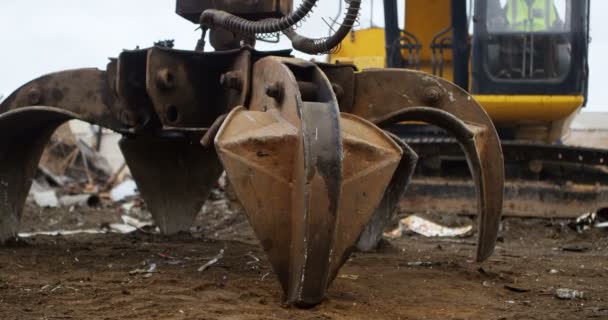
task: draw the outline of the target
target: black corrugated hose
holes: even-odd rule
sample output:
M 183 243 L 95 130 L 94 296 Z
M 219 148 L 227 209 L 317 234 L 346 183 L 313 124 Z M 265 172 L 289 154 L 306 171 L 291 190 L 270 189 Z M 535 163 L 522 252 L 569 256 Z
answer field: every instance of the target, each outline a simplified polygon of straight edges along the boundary
M 346 0 L 349 5 L 344 20 L 335 34 L 329 37 L 314 39 L 299 35 L 292 27 L 282 32 L 291 40 L 294 49 L 305 53 L 312 54 L 328 53 L 334 48 L 338 46 L 345 37 L 349 34 L 358 18 L 361 4 L 361 0 Z
M 293 12 L 289 15 L 278 19 L 267 19 L 259 21 L 252 21 L 236 16 L 224 11 L 212 9 L 205 10 L 202 14 L 200 20 L 201 25 L 208 27 L 218 26 L 224 29 L 241 34 L 263 34 L 280 32 L 294 26 L 308 15 L 319 0 L 304 0 L 302 4 Z
M 349 5 L 343 22 L 337 32 L 330 37 L 314 39 L 297 34 L 293 27 L 310 13 L 318 0 L 304 0 L 297 10 L 285 17 L 278 19 L 269 19 L 258 21 L 252 21 L 238 17 L 227 12 L 218 10 L 210 9 L 203 12 L 200 20 L 202 26 L 209 28 L 217 26 L 236 33 L 247 34 L 260 34 L 282 32 L 291 40 L 294 49 L 305 53 L 312 54 L 326 53 L 331 51 L 335 47 L 348 35 L 358 18 L 361 4 L 361 0 L 345 0 Z

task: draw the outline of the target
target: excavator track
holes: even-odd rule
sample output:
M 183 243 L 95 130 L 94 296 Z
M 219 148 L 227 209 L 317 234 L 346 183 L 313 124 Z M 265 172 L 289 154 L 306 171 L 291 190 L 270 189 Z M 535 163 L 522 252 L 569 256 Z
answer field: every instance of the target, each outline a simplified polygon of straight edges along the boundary
M 589 212 L 594 212 L 608 207 L 608 150 L 565 145 L 535 143 L 524 141 L 508 141 L 501 141 L 505 162 L 506 178 L 503 214 L 508 216 L 574 218 Z M 468 173 L 465 159 L 460 146 L 455 139 L 440 135 L 410 136 L 397 129 L 403 141 L 412 147 L 419 156 L 419 164 L 415 172 L 408 191 L 401 203 L 401 207 L 409 212 L 428 212 L 470 214 L 475 214 L 474 199 L 474 188 L 468 181 Z

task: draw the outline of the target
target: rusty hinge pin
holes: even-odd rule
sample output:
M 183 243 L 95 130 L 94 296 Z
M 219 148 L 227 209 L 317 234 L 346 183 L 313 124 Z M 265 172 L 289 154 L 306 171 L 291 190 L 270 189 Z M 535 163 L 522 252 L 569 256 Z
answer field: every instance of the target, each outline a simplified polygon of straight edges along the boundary
M 275 99 L 275 101 L 279 102 L 280 103 L 282 101 L 284 92 L 283 84 L 278 81 L 271 84 L 270 84 L 265 87 L 265 91 L 266 95 Z

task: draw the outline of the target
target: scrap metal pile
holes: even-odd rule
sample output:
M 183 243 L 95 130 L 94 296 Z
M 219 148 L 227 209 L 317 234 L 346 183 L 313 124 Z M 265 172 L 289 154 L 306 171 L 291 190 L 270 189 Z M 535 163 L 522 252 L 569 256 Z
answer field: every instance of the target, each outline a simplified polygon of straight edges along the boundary
M 283 32 L 292 40 L 296 49 L 310 53 L 328 52 L 347 35 L 358 15 L 360 0 L 350 0 L 344 21 L 334 36 L 322 39 L 309 39 L 296 33 L 293 27 L 310 13 L 317 0 L 306 0 L 293 13 L 290 0 L 262 0 L 253 12 L 247 1 L 178 0 L 178 14 L 201 23 L 204 32 L 210 31 L 211 44 L 219 51 L 204 52 L 204 37 L 193 52 L 158 47 L 123 52 L 109 63 L 106 70 L 84 69 L 59 72 L 33 80 L 9 96 L 0 106 L 0 240 L 16 237 L 22 208 L 43 150 L 54 130 L 67 120 L 78 119 L 124 134 L 120 146 L 137 185 L 161 232 L 169 234 L 188 229 L 224 169 L 283 287 L 286 303 L 304 307 L 321 303 L 328 287 L 359 241 L 360 249 L 369 249 L 375 245 L 394 212 L 411 176 L 417 157 L 408 146 L 382 128 L 401 121 L 423 121 L 444 128 L 458 139 L 466 154 L 477 187 L 479 214 L 479 238 L 476 260 L 485 260 L 493 252 L 501 214 L 504 174 L 501 147 L 493 124 L 481 107 L 464 91 L 445 80 L 412 70 L 371 70 L 359 72 L 351 65 L 333 65 L 309 62 L 291 57 L 289 52 L 260 52 L 253 49 L 256 34 Z

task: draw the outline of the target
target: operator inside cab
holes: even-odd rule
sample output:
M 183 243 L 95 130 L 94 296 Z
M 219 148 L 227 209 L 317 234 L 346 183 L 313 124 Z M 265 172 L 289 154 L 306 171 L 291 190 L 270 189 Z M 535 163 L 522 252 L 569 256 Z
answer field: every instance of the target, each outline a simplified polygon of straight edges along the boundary
M 561 29 L 559 25 L 560 20 L 553 0 L 507 0 L 504 10 L 506 17 L 508 28 L 513 31 L 536 32 L 540 32 Z
M 554 79 L 560 77 L 560 72 L 569 64 L 567 40 L 560 35 L 565 31 L 563 23 L 554 0 L 489 0 L 488 5 L 488 31 L 496 37 L 498 49 L 495 53 L 493 66 L 491 73 L 496 77 L 502 79 L 528 79 L 532 80 L 541 79 Z

